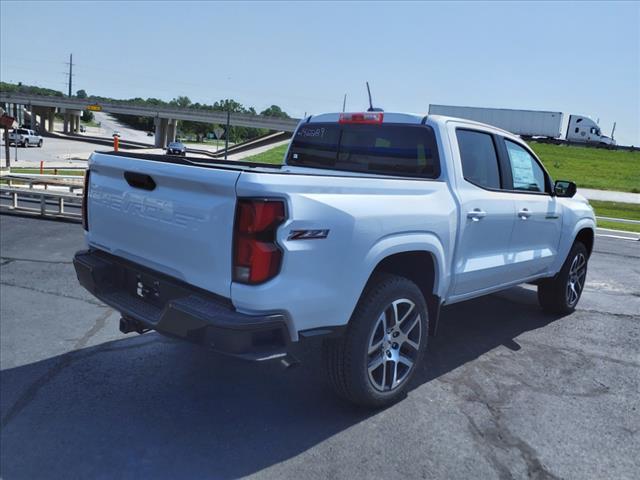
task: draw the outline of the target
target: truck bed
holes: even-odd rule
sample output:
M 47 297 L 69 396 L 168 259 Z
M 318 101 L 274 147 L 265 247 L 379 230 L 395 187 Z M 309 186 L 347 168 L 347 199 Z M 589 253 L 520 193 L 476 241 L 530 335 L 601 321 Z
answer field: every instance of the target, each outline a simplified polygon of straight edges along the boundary
M 263 171 L 267 173 L 282 169 L 283 165 L 279 165 L 262 163 L 233 160 L 211 159 L 200 158 L 187 155 L 183 157 L 172 155 L 114 151 L 110 151 L 96 151 L 95 153 L 101 155 L 108 155 L 173 164 L 188 165 L 209 168 L 216 168 L 249 171 Z

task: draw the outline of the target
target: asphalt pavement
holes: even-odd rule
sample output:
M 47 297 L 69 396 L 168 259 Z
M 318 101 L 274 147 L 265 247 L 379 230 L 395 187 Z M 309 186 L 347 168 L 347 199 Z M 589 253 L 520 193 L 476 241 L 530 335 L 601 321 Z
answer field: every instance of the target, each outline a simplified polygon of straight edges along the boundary
M 431 340 L 426 360 L 405 400 L 382 411 L 360 410 L 336 398 L 323 381 L 317 347 L 302 349 L 303 366 L 286 371 L 276 363 L 253 364 L 223 357 L 205 349 L 152 333 L 121 335 L 118 330 L 118 314 L 98 302 L 78 285 L 70 258 L 84 244 L 80 225 L 0 214 L 0 403 L 1 422 L 0 476 L 5 479 L 72 478 L 346 478 L 519 478 L 634 479 L 640 470 L 640 242 L 598 236 L 590 264 L 586 289 L 576 312 L 562 318 L 546 316 L 538 309 L 534 287 L 523 287 L 445 308 L 439 335 Z

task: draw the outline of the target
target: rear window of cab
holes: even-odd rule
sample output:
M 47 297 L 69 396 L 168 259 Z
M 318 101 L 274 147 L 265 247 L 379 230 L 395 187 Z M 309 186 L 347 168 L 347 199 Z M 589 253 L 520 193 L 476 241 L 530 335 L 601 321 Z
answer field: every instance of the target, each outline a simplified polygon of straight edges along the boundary
M 435 137 L 432 127 L 424 125 L 390 124 L 361 124 L 309 123 L 301 126 L 292 141 L 286 164 L 291 165 L 375 174 L 432 178 L 436 178 L 441 174 Z

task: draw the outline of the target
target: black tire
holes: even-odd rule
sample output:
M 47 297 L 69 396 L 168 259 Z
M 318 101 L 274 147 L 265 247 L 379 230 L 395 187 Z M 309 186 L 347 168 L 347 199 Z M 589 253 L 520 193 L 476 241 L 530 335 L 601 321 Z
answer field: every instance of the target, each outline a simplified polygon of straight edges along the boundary
M 351 318 L 345 334 L 339 338 L 326 340 L 323 345 L 324 363 L 329 382 L 338 395 L 360 406 L 379 408 L 392 404 L 405 396 L 407 388 L 426 350 L 428 331 L 428 313 L 424 296 L 416 284 L 400 276 L 381 274 L 370 281 Z M 394 316 L 403 320 L 396 326 L 393 321 Z M 370 372 L 368 367 L 378 365 Z
M 44 140 L 40 139 L 37 146 L 40 148 L 41 148 L 43 144 L 43 141 Z
M 586 246 L 577 240 L 573 245 L 560 271 L 555 277 L 541 281 L 538 285 L 538 300 L 543 310 L 548 313 L 559 314 L 567 314 L 574 311 L 578 303 L 584 288 L 587 273 L 588 259 L 588 252 Z
M 28 141 L 29 140 L 24 140 L 22 144 L 23 149 L 24 148 L 27 148 L 29 144 Z

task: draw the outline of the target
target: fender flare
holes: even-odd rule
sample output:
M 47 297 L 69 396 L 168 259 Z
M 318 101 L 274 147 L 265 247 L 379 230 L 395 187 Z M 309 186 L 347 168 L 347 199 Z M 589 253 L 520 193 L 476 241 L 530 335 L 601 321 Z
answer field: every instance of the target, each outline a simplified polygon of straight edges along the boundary
M 366 277 L 363 279 L 361 291 L 365 288 L 366 284 L 377 266 L 386 258 L 394 254 L 410 252 L 424 252 L 432 255 L 435 267 L 434 272 L 434 283 L 433 294 L 443 298 L 448 286 L 449 273 L 445 271 L 446 262 L 445 257 L 444 248 L 441 241 L 435 234 L 427 232 L 405 232 L 403 233 L 395 234 L 381 238 L 371 247 L 364 260 Z
M 596 224 L 593 218 L 587 217 L 583 217 L 575 223 L 571 231 L 566 233 L 566 237 L 562 238 L 558 251 L 557 259 L 553 266 L 553 271 L 557 273 L 563 265 L 570 250 L 579 232 L 584 229 L 591 229 L 595 235 Z

